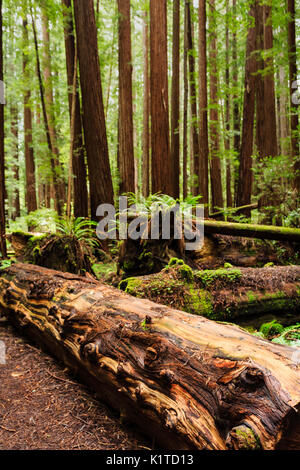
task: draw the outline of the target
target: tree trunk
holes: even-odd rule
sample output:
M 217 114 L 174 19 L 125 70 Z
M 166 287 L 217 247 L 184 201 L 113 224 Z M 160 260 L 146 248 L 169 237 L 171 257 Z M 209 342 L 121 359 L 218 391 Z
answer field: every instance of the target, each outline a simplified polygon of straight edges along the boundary
M 192 4 L 189 0 L 185 3 L 187 22 L 187 31 L 188 51 L 189 73 L 190 101 L 191 129 L 191 141 L 192 153 L 191 151 L 192 159 L 192 174 L 194 177 L 192 181 L 193 183 L 193 194 L 198 196 L 200 191 L 199 184 L 199 175 L 200 171 L 199 162 L 199 146 L 198 125 L 197 102 L 196 80 L 196 76 L 194 52 L 194 30 L 192 18 Z
M 0 274 L 0 303 L 3 313 L 24 332 L 47 348 L 68 366 L 74 370 L 106 401 L 121 412 L 121 416 L 135 422 L 167 449 L 204 449 L 208 450 L 251 449 L 299 448 L 299 429 L 300 381 L 297 369 L 299 360 L 297 350 L 268 342 L 247 333 L 235 326 L 217 323 L 145 300 L 135 299 L 117 290 L 92 280 L 28 265 L 14 265 Z
M 14 139 L 13 143 L 14 151 L 14 160 L 15 162 L 13 168 L 15 183 L 17 187 L 14 192 L 13 203 L 14 206 L 13 219 L 14 220 L 20 216 L 20 201 L 19 178 L 19 152 L 18 137 L 19 131 L 18 114 L 18 110 L 17 106 L 11 106 L 11 131 Z
M 226 92 L 225 99 L 225 132 L 226 130 L 225 139 L 226 161 L 226 202 L 227 208 L 232 208 L 233 204 L 232 198 L 231 183 L 231 165 L 230 152 L 231 148 L 230 135 L 230 96 L 229 92 L 230 86 L 230 77 L 229 54 L 230 45 L 229 42 L 229 0 L 226 0 L 226 23 L 225 30 L 226 52 L 225 57 L 226 61 L 225 74 Z
M 290 15 L 291 19 L 288 24 L 288 37 L 289 59 L 290 92 L 292 105 L 291 126 L 292 157 L 293 156 L 295 160 L 294 167 L 295 172 L 294 187 L 299 197 L 300 192 L 300 166 L 299 143 L 299 125 L 298 104 L 297 100 L 292 99 L 296 89 L 292 87 L 297 78 L 297 60 L 296 37 L 296 11 L 295 0 L 288 0 L 288 12 Z
M 120 194 L 132 192 L 135 193 L 135 169 L 134 152 L 133 129 L 133 109 L 132 86 L 132 66 L 131 43 L 130 3 L 130 0 L 118 0 L 119 28 L 119 165 L 120 181 Z
M 232 79 L 232 83 L 234 91 L 233 96 L 233 129 L 234 133 L 233 144 L 236 156 L 239 160 L 240 154 L 240 145 L 241 137 L 240 118 L 239 93 L 239 82 L 238 78 L 239 74 L 238 62 L 237 51 L 237 27 L 238 21 L 236 7 L 236 0 L 232 0 L 232 9 L 234 22 L 232 40 L 232 56 L 233 62 Z M 234 174 L 234 201 L 237 197 L 238 183 L 238 170 L 236 170 Z
M 166 0 L 150 0 L 150 70 L 151 108 L 151 125 L 152 169 L 152 193 L 162 192 L 164 194 L 173 194 L 172 166 L 170 156 L 169 133 L 169 116 L 168 93 L 168 74 L 167 51 L 167 5 Z
M 210 74 L 210 130 L 211 152 L 211 179 L 212 201 L 212 208 L 215 210 L 224 206 L 222 187 L 221 171 L 220 148 L 219 135 L 218 88 L 217 50 L 216 24 L 215 15 L 215 0 L 211 0 L 210 5 L 210 35 L 211 35 L 209 56 L 211 69 Z
M 77 36 L 81 89 L 82 93 L 83 115 L 84 132 L 87 155 L 88 168 L 90 187 L 91 209 L 91 217 L 95 220 L 97 208 L 100 204 L 107 203 L 114 204 L 113 188 L 110 168 L 107 138 L 102 93 L 99 57 L 98 52 L 97 32 L 96 28 L 94 6 L 93 0 L 75 0 L 74 5 L 75 19 Z
M 143 182 L 142 186 L 143 190 L 143 196 L 148 197 L 150 190 L 150 120 L 150 88 L 149 65 L 149 28 L 148 24 L 149 20 L 149 16 L 146 10 L 143 15 L 144 16 L 143 23 L 143 76 L 144 88 L 143 111 L 143 140 L 142 149 L 143 153 L 142 160 L 142 176 Z
M 206 0 L 199 0 L 199 193 L 204 197 L 201 201 L 205 206 L 205 216 L 207 216 L 209 211 L 209 177 L 208 168 L 209 156 L 208 133 L 208 120 L 207 109 L 208 105 L 207 86 L 207 48 L 206 25 Z
M 173 38 L 172 45 L 173 43 L 172 66 L 172 86 L 171 109 L 171 154 L 173 182 L 173 192 L 172 196 L 176 199 L 180 197 L 180 188 L 179 184 L 180 178 L 180 135 L 179 131 L 180 121 L 180 0 L 174 0 L 173 5 Z
M 257 68 L 257 62 L 253 52 L 256 50 L 256 27 L 254 24 L 248 31 L 246 55 L 245 78 L 244 106 L 243 115 L 243 119 L 242 140 L 240 158 L 239 175 L 237 195 L 237 199 L 236 204 L 238 207 L 251 204 L 252 186 L 252 179 L 253 181 L 252 170 L 253 141 L 254 129 L 255 103 L 255 91 L 256 80 L 255 75 Z M 256 4 L 253 2 L 250 9 L 249 16 L 257 18 Z M 248 217 L 252 216 L 250 210 L 245 210 L 245 215 Z
M 7 254 L 6 241 L 6 228 L 5 205 L 5 165 L 4 140 L 4 103 L 0 103 L 0 250 L 2 258 L 6 258 Z M 0 80 L 3 81 L 3 27 L 2 4 L 2 0 L 0 0 Z
M 24 96 L 24 132 L 25 152 L 24 150 L 25 157 L 26 179 L 26 194 L 25 198 L 26 202 L 26 207 L 29 213 L 37 210 L 36 184 L 35 171 L 35 166 L 33 145 L 32 132 L 32 122 L 31 99 L 31 94 L 29 86 L 30 77 L 29 73 L 28 52 L 29 43 L 28 34 L 28 23 L 26 18 L 23 22 L 23 45 L 24 49 L 23 56 L 23 71 L 25 83 Z
M 82 130 L 82 122 L 81 117 L 79 92 L 77 89 L 75 103 L 74 138 L 74 144 L 72 162 L 72 168 L 74 176 L 74 217 L 88 217 L 88 201 L 87 178 Z M 72 91 L 74 74 L 75 56 L 75 44 L 73 20 L 72 8 L 72 4 L 71 0 L 62 0 L 62 4 L 66 7 L 63 12 L 65 23 L 64 31 L 66 56 L 67 78 L 69 91 L 68 95 L 69 101 L 69 107 L 70 119 L 71 121 L 72 107 Z
M 182 169 L 183 175 L 183 198 L 185 199 L 188 194 L 188 98 L 189 94 L 188 71 L 188 49 L 187 26 L 187 10 L 185 6 L 184 13 L 184 48 L 183 55 L 184 53 L 183 68 L 184 94 L 183 105 L 183 165 Z

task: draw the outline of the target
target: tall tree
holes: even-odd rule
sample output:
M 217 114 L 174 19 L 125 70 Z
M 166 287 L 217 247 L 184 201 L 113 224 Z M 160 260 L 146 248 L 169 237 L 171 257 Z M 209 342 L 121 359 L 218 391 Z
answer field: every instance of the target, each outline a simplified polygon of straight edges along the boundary
M 173 174 L 173 196 L 178 199 L 180 195 L 179 181 L 180 179 L 180 136 L 179 132 L 180 118 L 180 0 L 173 0 L 173 35 L 172 66 L 172 85 L 171 108 L 171 155 Z
M 150 84 L 151 106 L 151 137 L 152 159 L 151 165 L 152 181 L 152 193 L 161 192 L 167 194 L 173 194 L 172 162 L 170 156 L 169 133 L 168 75 L 167 36 L 167 5 L 166 0 L 150 0 Z
M 11 105 L 11 131 L 13 138 L 14 158 L 14 162 L 13 169 L 16 187 L 16 190 L 14 191 L 13 204 L 14 208 L 13 217 L 14 221 L 18 217 L 20 217 L 20 201 L 19 178 L 19 147 L 18 142 L 19 128 L 18 109 L 17 105 Z
M 135 171 L 134 148 L 133 125 L 133 109 L 132 86 L 132 64 L 131 41 L 130 0 L 118 0 L 119 26 L 119 157 L 120 189 L 120 194 L 124 193 L 135 192 Z
M 225 140 L 226 160 L 226 201 L 227 207 L 232 207 L 233 203 L 232 201 L 231 182 L 231 173 L 230 150 L 230 96 L 229 92 L 230 86 L 230 75 L 229 52 L 230 47 L 229 40 L 229 0 L 226 0 L 226 9 L 225 32 L 225 41 L 226 45 L 225 58 L 225 82 L 226 86 L 225 103 Z
M 4 104 L 2 101 L 0 104 L 0 250 L 2 258 L 6 258 L 7 254 L 6 241 L 6 228 L 5 205 L 5 165 L 4 142 Z M 0 0 L 0 79 L 3 83 L 3 27 L 2 4 L 2 0 Z
M 240 120 L 241 122 L 240 116 L 239 93 L 238 94 L 239 86 L 239 70 L 238 65 L 237 42 L 237 27 L 238 23 L 237 10 L 237 5 L 236 0 L 232 0 L 232 13 L 233 23 L 232 46 L 232 59 L 233 61 L 232 74 L 233 98 L 232 102 L 233 110 L 233 131 L 234 135 L 233 142 L 233 147 L 236 155 L 239 159 L 240 153 L 240 145 L 241 137 Z M 235 200 L 237 195 L 238 177 L 238 171 L 235 170 L 234 175 L 234 184 Z
M 190 0 L 187 0 L 185 4 L 187 23 L 187 37 L 188 51 L 189 73 L 190 102 L 191 128 L 192 154 L 193 156 L 192 165 L 195 181 L 193 181 L 193 192 L 195 195 L 199 195 L 199 176 L 200 172 L 199 163 L 199 145 L 198 124 L 197 101 L 196 76 L 194 46 L 194 31 L 192 17 L 192 6 Z
M 299 122 L 298 105 L 297 101 L 292 98 L 295 91 L 293 87 L 294 82 L 297 80 L 297 61 L 296 38 L 296 17 L 295 0 L 287 0 L 288 12 L 290 16 L 288 24 L 288 38 L 289 60 L 290 89 L 292 110 L 291 117 L 291 130 L 292 154 L 295 160 L 294 167 L 295 173 L 294 186 L 298 194 L 300 194 L 300 166 L 299 143 Z
M 36 183 L 34 154 L 32 132 L 32 119 L 31 102 L 30 79 L 28 52 L 29 48 L 28 23 L 26 16 L 23 21 L 23 63 L 24 89 L 24 132 L 25 152 L 26 184 L 26 205 L 28 212 L 31 212 L 37 210 Z
M 242 137 L 241 148 L 237 197 L 236 205 L 239 207 L 251 204 L 252 184 L 252 166 L 253 144 L 254 128 L 255 106 L 255 96 L 257 61 L 255 56 L 256 46 L 257 5 L 255 0 L 253 0 L 249 12 L 249 17 L 251 22 L 248 30 L 246 52 L 245 79 Z M 249 210 L 245 210 L 244 214 L 249 217 L 251 214 Z
M 217 48 L 216 25 L 215 13 L 216 15 L 215 4 L 215 0 L 210 0 L 210 13 L 209 17 L 210 21 L 210 46 L 209 50 L 210 70 L 210 130 L 211 152 L 211 178 L 212 204 L 213 210 L 219 208 L 223 208 L 223 198 L 221 172 L 220 149 L 219 135 L 218 88 Z
M 207 19 L 206 8 L 206 0 L 199 0 L 199 192 L 203 197 L 202 202 L 205 206 L 205 215 L 208 216 L 209 190 L 209 174 L 208 170 L 209 162 L 208 125 L 208 118 L 207 109 L 208 105 L 207 86 L 207 40 L 206 23 Z
M 183 174 L 183 197 L 186 198 L 188 194 L 188 95 L 189 91 L 188 72 L 188 46 L 187 27 L 188 29 L 187 20 L 187 10 L 185 7 L 184 20 L 184 49 L 183 72 L 184 89 L 183 110 L 183 166 L 182 170 Z
M 113 188 L 110 167 L 104 110 L 103 106 L 102 85 L 101 81 L 100 68 L 94 6 L 93 0 L 76 0 L 74 3 L 74 8 L 77 38 L 83 110 L 83 119 L 85 142 L 87 157 L 90 188 L 91 210 L 91 217 L 95 219 L 98 206 L 103 203 L 109 203 L 113 204 L 114 200 Z
M 149 18 L 148 13 L 146 10 L 143 14 L 143 83 L 144 87 L 143 100 L 143 123 L 142 146 L 142 186 L 143 196 L 146 197 L 149 195 L 150 189 L 150 127 L 149 129 L 150 121 L 150 88 L 149 65 L 149 29 L 148 24 Z
M 74 176 L 74 217 L 88 217 L 88 202 L 87 175 L 85 161 L 85 155 L 83 142 L 82 127 L 79 92 L 77 88 L 75 98 L 74 121 L 74 141 L 72 161 L 72 168 Z M 73 95 L 72 90 L 74 77 L 74 73 L 76 73 L 76 83 L 78 80 L 77 75 L 77 71 L 75 71 L 75 54 L 77 53 L 75 44 L 73 20 L 72 8 L 72 4 L 71 0 L 62 0 L 62 3 L 65 7 L 63 11 L 64 17 L 64 30 L 66 57 L 67 77 L 69 93 L 68 92 L 69 104 L 70 122 L 72 119 L 72 101 Z

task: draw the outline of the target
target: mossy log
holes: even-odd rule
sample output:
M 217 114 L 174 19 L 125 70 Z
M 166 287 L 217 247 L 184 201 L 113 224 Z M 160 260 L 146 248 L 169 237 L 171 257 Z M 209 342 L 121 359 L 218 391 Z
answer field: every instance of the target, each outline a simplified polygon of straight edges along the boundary
M 172 265 L 172 259 L 170 265 L 159 273 L 146 276 L 127 278 L 120 283 L 120 288 L 130 294 L 141 298 L 145 298 L 181 309 L 187 312 L 204 316 L 217 321 L 232 321 L 238 323 L 248 317 L 260 317 L 267 314 L 274 313 L 279 314 L 284 313 L 291 318 L 300 320 L 300 266 L 282 266 L 259 268 L 235 268 L 211 270 L 194 271 L 180 260 L 175 260 L 178 264 Z
M 300 407 L 300 388 L 299 355 L 294 348 L 273 344 L 251 335 L 232 325 L 217 323 L 145 300 L 138 299 L 93 280 L 30 265 L 18 264 L 5 269 L 0 275 L 0 310 L 26 334 L 38 341 L 80 375 L 102 398 L 153 437 L 163 449 L 205 449 L 210 450 L 300 448 L 300 423 L 298 411 Z

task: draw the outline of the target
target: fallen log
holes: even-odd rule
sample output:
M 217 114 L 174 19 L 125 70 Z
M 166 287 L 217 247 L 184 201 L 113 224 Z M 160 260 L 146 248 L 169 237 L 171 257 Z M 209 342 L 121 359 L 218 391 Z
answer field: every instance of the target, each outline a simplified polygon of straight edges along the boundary
M 190 313 L 201 315 L 216 321 L 229 321 L 240 323 L 251 317 L 257 318 L 267 314 L 286 315 L 286 321 L 287 325 L 300 322 L 300 266 L 273 266 L 261 268 L 224 268 L 213 270 L 194 271 L 180 260 L 173 259 L 166 268 L 159 273 L 146 276 L 128 278 L 120 282 L 120 288 L 129 294 L 141 298 L 146 298 L 155 302 L 159 302 Z
M 295 242 L 300 242 L 300 229 L 273 226 L 249 224 L 228 222 L 209 220 L 204 220 L 204 228 L 205 234 L 216 234 L 227 235 L 250 238 Z
M 299 418 L 300 396 L 299 350 L 271 343 L 251 335 L 232 325 L 217 323 L 145 300 L 137 299 L 94 280 L 30 265 L 18 264 L 5 269 L 0 276 L 0 310 L 26 334 L 38 341 L 75 371 L 106 401 L 131 421 L 136 423 L 166 449 L 206 449 L 210 450 L 300 448 L 300 422 Z

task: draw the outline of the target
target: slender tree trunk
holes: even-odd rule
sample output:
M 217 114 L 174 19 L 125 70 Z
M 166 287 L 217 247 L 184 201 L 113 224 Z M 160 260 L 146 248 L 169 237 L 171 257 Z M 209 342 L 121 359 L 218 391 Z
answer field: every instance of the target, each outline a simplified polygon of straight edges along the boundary
M 211 151 L 211 177 L 212 199 L 212 205 L 213 211 L 219 208 L 223 208 L 224 203 L 223 199 L 221 173 L 221 162 L 219 153 L 220 149 L 219 134 L 219 124 L 218 101 L 218 81 L 217 58 L 217 41 L 216 32 L 215 9 L 215 0 L 211 0 L 210 5 L 210 33 L 211 37 L 210 42 L 210 49 L 209 53 L 211 70 L 210 68 L 210 129 Z
M 288 109 L 288 95 L 287 91 L 288 87 L 287 82 L 287 77 L 285 67 L 281 65 L 279 68 L 279 81 L 280 85 L 279 108 L 279 116 L 280 134 L 280 138 L 281 154 L 286 155 L 290 155 L 291 151 L 289 143 L 289 134 Z
M 80 109 L 80 103 L 79 92 L 77 88 L 75 100 L 74 119 L 74 144 L 72 160 L 72 166 L 74 177 L 73 186 L 74 184 L 74 217 L 88 217 L 88 201 L 87 178 L 82 130 L 82 123 Z M 71 0 L 62 0 L 62 3 L 65 7 L 64 13 L 65 25 L 64 31 L 65 39 L 66 60 L 67 72 L 67 77 L 69 92 L 68 96 L 69 100 L 69 105 L 70 121 L 72 116 L 72 91 L 74 75 L 75 57 L 76 49 L 75 44 L 73 20 L 72 9 L 72 4 Z
M 11 106 L 11 131 L 14 139 L 13 143 L 14 153 L 14 163 L 13 168 L 15 183 L 17 185 L 16 189 L 14 193 L 13 202 L 14 208 L 13 217 L 14 221 L 17 217 L 20 217 L 20 202 L 19 179 L 19 153 L 18 136 L 19 132 L 18 130 L 19 126 L 18 121 L 18 110 L 17 106 Z
M 264 79 L 263 72 L 265 68 L 265 62 L 263 58 L 264 44 L 264 20 L 263 5 L 257 2 L 256 9 L 257 9 L 256 30 L 256 38 L 257 60 L 257 68 L 258 72 L 256 80 L 256 143 L 259 157 L 262 159 L 266 156 L 266 149 L 265 126 L 266 118 L 265 114 L 266 110 L 265 103 L 265 83 Z
M 25 157 L 26 179 L 26 206 L 29 213 L 37 210 L 36 184 L 35 171 L 35 166 L 33 145 L 32 132 L 32 123 L 31 98 L 31 94 L 29 86 L 30 77 L 29 73 L 28 49 L 29 45 L 28 32 L 28 23 L 26 18 L 23 22 L 23 50 L 26 52 L 23 52 L 23 74 L 25 83 L 24 96 L 24 132 L 25 136 L 24 140 L 25 144 Z
M 251 203 L 252 187 L 252 165 L 253 143 L 254 127 L 255 105 L 255 92 L 256 80 L 255 75 L 257 68 L 257 62 L 254 53 L 256 49 L 256 27 L 254 24 L 248 31 L 246 55 L 245 78 L 244 106 L 243 115 L 242 143 L 241 148 L 239 174 L 237 197 L 237 207 L 250 204 Z M 257 19 L 257 13 L 255 1 L 253 2 L 250 8 L 249 16 Z M 247 210 L 244 213 L 247 217 L 251 217 L 251 212 Z
M 0 250 L 2 258 L 6 258 L 7 254 L 6 241 L 6 228 L 5 205 L 5 165 L 4 142 L 4 103 L 0 103 Z M 3 27 L 2 4 L 2 0 L 0 0 L 0 80 L 3 81 Z
M 173 39 L 172 72 L 172 87 L 171 110 L 171 156 L 173 172 L 173 187 L 174 191 L 172 195 L 176 198 L 179 198 L 180 194 L 180 189 L 179 185 L 180 177 L 180 135 L 179 131 L 180 119 L 180 0 L 173 0 Z
M 226 90 L 225 103 L 225 140 L 226 162 L 226 200 L 227 208 L 231 208 L 233 206 L 231 186 L 231 169 L 230 152 L 231 148 L 230 137 L 230 97 L 229 93 L 230 85 L 230 76 L 229 53 L 229 46 L 230 48 L 229 39 L 229 0 L 226 0 L 226 27 L 225 33 L 226 49 L 225 60 L 226 58 L 225 75 Z
M 297 79 L 297 62 L 296 39 L 296 19 L 295 0 L 288 0 L 288 12 L 291 16 L 291 20 L 288 24 L 288 35 L 289 57 L 290 90 L 292 111 L 291 116 L 291 133 L 292 155 L 295 160 L 294 167 L 295 172 L 294 187 L 298 196 L 300 193 L 300 166 L 299 143 L 299 124 L 298 105 L 297 101 L 292 98 L 295 91 L 293 84 Z
M 237 51 L 237 35 L 236 30 L 238 21 L 237 17 L 236 4 L 236 0 L 232 0 L 232 9 L 234 22 L 234 26 L 232 38 L 232 57 L 233 61 L 232 78 L 232 85 L 234 90 L 233 99 L 233 130 L 234 134 L 233 143 L 234 152 L 238 159 L 240 156 L 240 142 L 241 140 L 240 133 L 241 135 L 240 120 L 239 93 L 238 92 L 239 88 L 239 84 L 238 75 L 239 75 Z M 237 196 L 238 182 L 238 170 L 234 172 L 234 185 L 235 201 Z
M 195 179 L 193 182 L 193 195 L 199 195 L 200 190 L 199 185 L 199 176 L 200 172 L 199 161 L 199 146 L 198 125 L 197 102 L 196 79 L 195 67 L 194 48 L 194 30 L 193 26 L 191 10 L 192 6 L 190 0 L 185 3 L 187 22 L 187 29 L 188 51 L 189 73 L 190 99 L 191 127 L 192 152 L 193 158 L 193 174 Z
M 206 14 L 206 0 L 199 0 L 199 191 L 203 198 L 201 201 L 205 206 L 205 215 L 208 216 L 209 210 L 208 206 L 209 202 L 209 174 L 208 169 L 209 155 L 208 132 L 208 118 L 207 109 L 208 105 L 207 86 L 207 47 L 206 24 L 207 15 Z
M 143 15 L 144 16 L 143 23 L 143 75 L 144 89 L 143 98 L 144 96 L 143 105 L 143 120 L 142 153 L 143 151 L 142 160 L 142 178 L 143 182 L 142 187 L 144 197 L 148 196 L 150 192 L 150 126 L 149 128 L 150 122 L 149 123 L 150 115 L 150 88 L 149 65 L 149 28 L 148 24 L 149 18 L 148 13 L 146 10 Z
M 173 194 L 173 188 L 172 167 L 170 155 L 169 134 L 169 116 L 168 93 L 168 71 L 167 48 L 167 4 L 166 0 L 150 0 L 150 79 L 151 101 L 151 136 L 152 158 L 151 173 L 152 171 L 152 193 L 161 192 L 165 194 Z
M 184 93 L 183 116 L 183 197 L 186 198 L 188 194 L 188 173 L 187 169 L 188 163 L 188 91 L 189 93 L 188 84 L 188 53 L 187 20 L 187 8 L 185 8 L 184 13 L 184 69 L 183 73 L 184 85 Z
M 83 115 L 84 132 L 89 174 L 91 206 L 91 217 L 95 220 L 97 208 L 100 204 L 107 203 L 113 204 L 114 198 L 109 159 L 107 138 L 103 103 L 101 79 L 96 26 L 95 19 L 94 4 L 93 0 L 76 0 L 74 4 L 75 18 L 77 37 L 80 74 L 80 80 L 82 93 Z
M 135 193 L 135 167 L 134 154 L 133 131 L 133 110 L 132 87 L 132 67 L 131 44 L 130 2 L 130 0 L 118 0 L 119 26 L 119 117 L 120 121 L 119 126 L 119 170 L 121 182 L 120 183 L 120 194 L 132 192 Z

